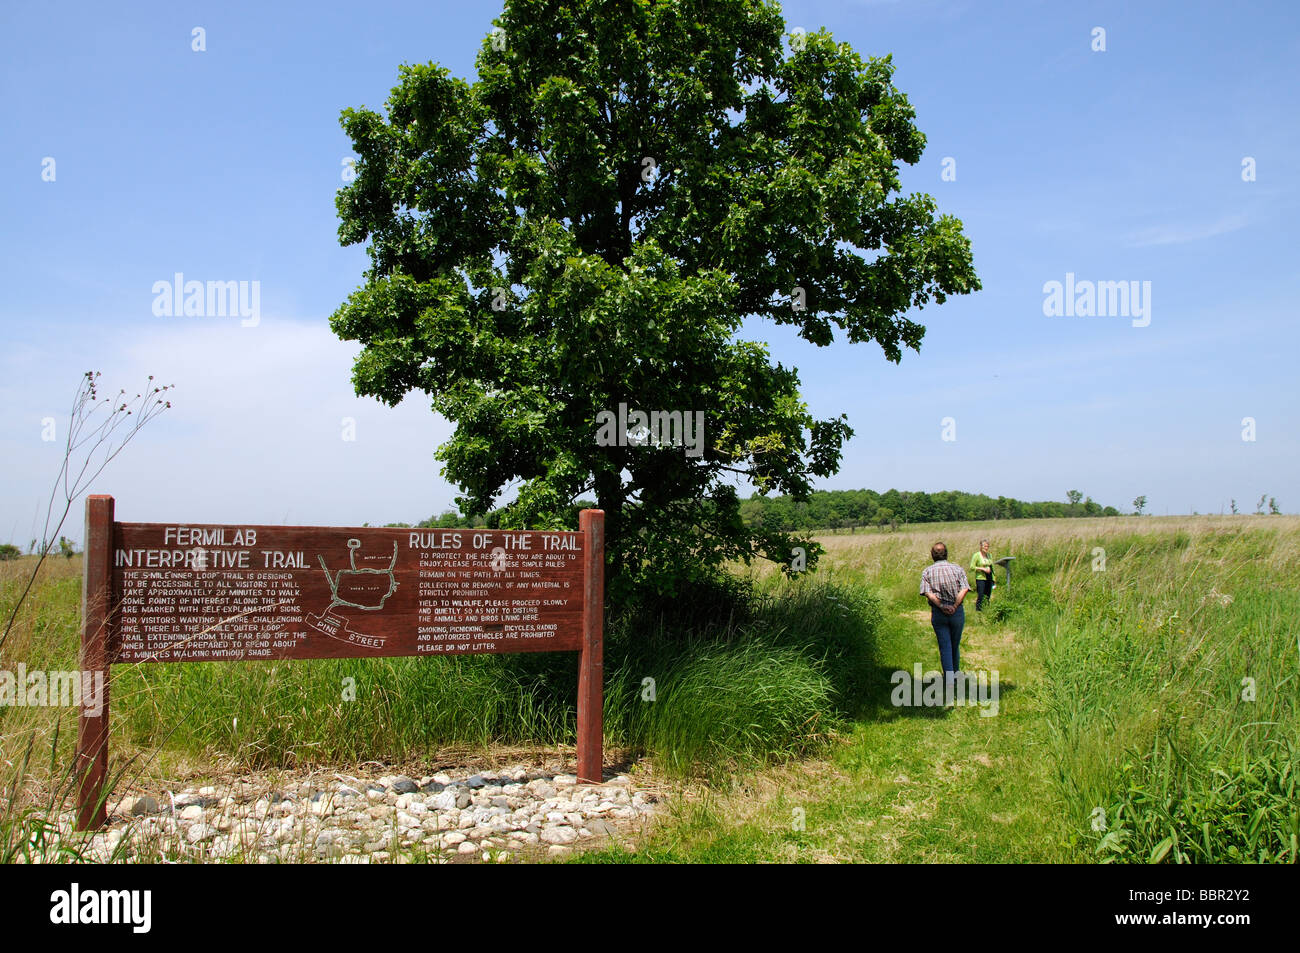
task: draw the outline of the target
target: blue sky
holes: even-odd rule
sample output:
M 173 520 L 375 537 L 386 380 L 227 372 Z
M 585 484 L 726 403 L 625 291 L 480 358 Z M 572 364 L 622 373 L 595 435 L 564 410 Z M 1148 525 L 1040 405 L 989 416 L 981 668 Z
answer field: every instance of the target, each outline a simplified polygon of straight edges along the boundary
M 801 371 L 809 407 L 818 417 L 846 413 L 857 431 L 829 488 L 960 489 L 1032 499 L 1063 499 L 1070 488 L 1126 510 L 1140 493 L 1153 513 L 1220 512 L 1234 496 L 1245 511 L 1265 492 L 1293 513 L 1299 506 L 1295 221 L 1300 198 L 1300 6 L 1286 2 L 832 2 L 783 3 L 788 26 L 824 27 L 865 55 L 891 54 L 929 145 L 920 163 L 904 172 L 904 191 L 927 191 L 964 223 L 985 290 L 919 312 L 928 330 L 920 352 L 891 365 L 874 344 L 815 348 L 764 322 L 746 328 Z M 0 275 L 0 371 L 1 539 L 27 544 L 58 467 L 61 443 L 41 440 L 46 416 L 62 431 L 79 374 L 98 368 L 105 388 L 136 390 L 149 373 L 176 385 L 172 410 L 146 428 L 92 488 L 115 495 L 119 520 L 353 525 L 419 519 L 450 506 L 456 491 L 440 477 L 432 450 L 451 430 L 416 393 L 395 410 L 353 395 L 349 373 L 356 345 L 333 338 L 326 319 L 362 279 L 363 250 L 338 247 L 333 197 L 350 144 L 337 123 L 345 106 L 382 107 L 401 63 L 434 61 L 465 77 L 500 3 L 245 3 L 7 4 L 0 13 Z M 260 282 L 260 322 L 245 328 L 238 317 L 156 317 L 153 284 L 180 271 L 187 279 Z M 1150 323 L 1142 328 L 1125 316 L 1045 316 L 1045 282 L 1075 280 L 1150 282 Z M 192 28 L 204 28 L 206 50 L 192 50 Z M 342 440 L 342 418 L 354 418 L 356 440 Z M 1244 417 L 1255 418 L 1255 440 L 1242 440 Z M 1242 181 L 1244 158 L 1254 158 L 1255 181 Z M 955 440 L 941 439 L 945 417 L 955 420 Z M 955 161 L 955 180 L 941 179 L 945 157 Z M 1105 51 L 1093 50 L 1095 27 L 1105 29 Z M 80 538 L 79 508 L 67 534 Z

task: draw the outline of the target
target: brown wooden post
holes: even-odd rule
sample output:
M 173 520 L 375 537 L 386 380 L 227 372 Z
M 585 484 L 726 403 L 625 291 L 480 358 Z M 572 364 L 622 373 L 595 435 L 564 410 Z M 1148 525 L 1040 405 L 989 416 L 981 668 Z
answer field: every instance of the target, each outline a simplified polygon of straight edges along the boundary
M 579 528 L 584 537 L 583 643 L 581 648 L 577 709 L 577 777 L 580 782 L 599 783 L 603 780 L 603 641 L 605 556 L 604 551 L 604 511 L 596 509 L 586 509 L 580 512 Z
M 103 827 L 106 820 L 104 785 L 107 773 L 109 713 L 109 667 L 107 644 L 111 612 L 112 555 L 114 499 L 107 495 L 90 495 L 86 502 L 83 576 L 81 645 L 79 667 L 85 673 L 103 672 L 102 704 L 96 714 L 89 714 L 84 704 L 79 712 L 76 766 L 78 782 L 77 830 Z

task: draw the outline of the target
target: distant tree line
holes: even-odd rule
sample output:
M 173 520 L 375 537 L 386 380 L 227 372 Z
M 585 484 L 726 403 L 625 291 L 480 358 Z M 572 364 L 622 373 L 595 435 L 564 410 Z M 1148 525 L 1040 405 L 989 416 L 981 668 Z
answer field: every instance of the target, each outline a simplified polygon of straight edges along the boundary
M 1103 507 L 1077 491 L 1068 491 L 1068 502 L 1025 502 L 1010 498 L 951 491 L 932 493 L 891 489 L 882 494 L 872 490 L 813 491 L 808 501 L 796 503 L 790 496 L 766 497 L 756 494 L 740 502 L 740 515 L 746 526 L 778 531 L 791 531 L 902 525 L 915 523 L 1004 519 L 1121 515 L 1114 507 Z M 420 528 L 495 528 L 498 524 L 498 512 L 467 517 L 450 508 L 414 525 Z M 596 505 L 594 501 L 579 501 L 573 505 L 572 524 L 576 526 L 576 512 Z M 390 522 L 390 527 L 407 527 L 412 524 Z
M 995 497 L 958 491 L 927 492 L 889 490 L 883 493 L 863 489 L 853 490 L 814 491 L 807 502 L 796 502 L 789 496 L 764 497 L 756 494 L 740 503 L 740 516 L 749 525 L 759 525 L 770 529 L 803 530 L 896 526 L 919 523 L 1032 518 L 1118 516 L 1120 511 L 1111 506 L 1103 507 L 1077 491 L 1068 491 L 1068 501 L 1027 502 L 1003 496 Z

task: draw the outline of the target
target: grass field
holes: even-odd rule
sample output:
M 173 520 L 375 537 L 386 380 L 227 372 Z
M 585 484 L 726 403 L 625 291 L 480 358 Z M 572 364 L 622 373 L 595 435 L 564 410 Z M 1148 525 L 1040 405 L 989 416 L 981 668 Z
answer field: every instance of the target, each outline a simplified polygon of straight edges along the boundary
M 877 593 L 885 607 L 876 680 L 868 690 L 869 705 L 829 757 L 739 777 L 731 791 L 701 790 L 679 800 L 674 817 L 643 843 L 615 846 L 583 858 L 589 861 L 1196 862 L 1296 862 L 1300 815 L 1300 707 L 1298 700 L 1300 521 L 1295 518 L 1122 518 L 923 526 L 899 533 L 827 536 L 826 576 Z M 977 708 L 914 709 L 891 706 L 888 673 L 920 663 L 937 668 L 937 650 L 916 587 L 931 542 L 942 538 L 963 564 L 987 535 L 995 555 L 1017 555 L 1011 593 L 1000 585 L 986 613 L 967 612 L 962 667 L 999 670 L 1002 694 L 999 715 L 983 718 Z
M 668 815 L 647 837 L 582 854 L 586 861 L 1011 862 L 1296 862 L 1300 817 L 1300 626 L 1300 518 L 1241 516 L 1000 521 L 825 536 L 826 557 L 818 573 L 788 582 L 769 571 L 741 575 L 753 591 L 729 602 L 710 594 L 662 616 L 611 620 L 607 648 L 606 739 L 679 792 Z M 160 777 L 185 772 L 419 758 L 448 745 L 559 744 L 572 738 L 575 672 L 570 656 L 482 656 L 439 659 L 147 666 L 114 670 L 114 765 Z M 975 614 L 971 596 L 962 643 L 964 670 L 998 673 L 998 707 L 899 707 L 891 702 L 894 672 L 938 668 L 938 655 L 916 583 L 932 541 L 941 537 L 963 565 L 986 535 L 996 556 L 1016 555 L 1011 590 L 1000 584 L 987 612 Z M 39 806 L 70 759 L 74 709 L 0 708 L 1 825 L 12 827 L 22 808 Z M 75 669 L 80 565 L 76 558 L 49 563 L 4 652 L 1 668 Z M 0 609 L 7 616 L 25 565 L 0 563 Z M 344 701 L 339 684 L 356 679 L 356 701 Z

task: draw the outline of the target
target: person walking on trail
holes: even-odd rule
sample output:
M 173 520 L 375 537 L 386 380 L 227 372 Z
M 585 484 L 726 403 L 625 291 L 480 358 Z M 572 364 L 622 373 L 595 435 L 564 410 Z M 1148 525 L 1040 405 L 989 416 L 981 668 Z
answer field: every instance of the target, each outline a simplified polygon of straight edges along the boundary
M 989 542 L 986 538 L 980 541 L 980 548 L 973 556 L 970 563 L 970 568 L 975 574 L 977 597 L 976 612 L 982 611 L 985 601 L 991 600 L 991 594 L 994 583 L 993 576 L 993 569 L 994 563 L 989 552 Z
M 945 681 L 946 697 L 951 698 L 960 664 L 959 646 L 965 619 L 962 602 L 971 589 L 965 571 L 958 565 L 947 561 L 947 550 L 944 543 L 936 542 L 931 549 L 932 565 L 925 568 L 921 576 L 920 593 L 931 604 L 931 623 L 936 635 Z

